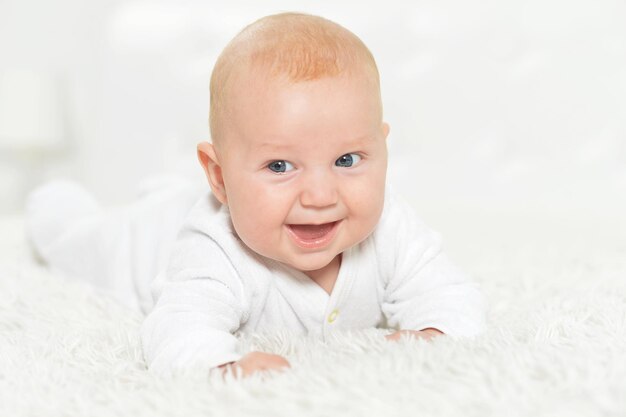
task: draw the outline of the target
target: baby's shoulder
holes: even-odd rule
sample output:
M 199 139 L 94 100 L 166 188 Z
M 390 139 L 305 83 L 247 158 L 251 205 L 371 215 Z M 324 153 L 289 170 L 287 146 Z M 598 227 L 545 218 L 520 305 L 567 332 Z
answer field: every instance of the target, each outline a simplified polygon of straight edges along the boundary
M 438 243 L 440 239 L 440 235 L 429 227 L 420 217 L 410 202 L 400 194 L 391 189 L 387 189 L 385 195 L 384 207 L 378 224 L 372 236 L 378 249 L 388 251 L 403 245 L 428 244 L 434 244 Z
M 219 204 L 210 193 L 209 194 L 201 197 L 188 214 L 178 234 L 172 250 L 169 262 L 169 268 L 196 268 L 208 266 L 214 267 L 221 263 L 231 263 L 241 256 L 246 256 L 242 252 L 241 243 L 235 232 L 227 209 Z
M 384 206 L 376 231 L 380 233 L 399 233 L 408 226 L 419 229 L 427 229 L 426 225 L 419 216 L 414 208 L 408 200 L 402 195 L 393 190 L 388 187 L 385 193 Z

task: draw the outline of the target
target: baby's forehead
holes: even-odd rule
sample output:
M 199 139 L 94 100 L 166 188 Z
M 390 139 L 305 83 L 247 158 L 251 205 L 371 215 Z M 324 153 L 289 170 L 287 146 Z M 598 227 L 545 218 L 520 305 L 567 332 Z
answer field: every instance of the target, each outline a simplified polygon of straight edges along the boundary
M 264 17 L 245 28 L 228 44 L 216 62 L 211 79 L 211 93 L 210 120 L 212 137 L 217 140 L 225 123 L 229 120 L 228 113 L 232 111 L 235 104 L 233 100 L 242 89 L 242 77 L 256 88 L 262 87 L 278 80 L 284 82 L 284 86 L 331 77 L 348 76 L 367 74 L 379 96 L 379 76 L 375 61 L 369 50 L 358 37 L 338 24 L 320 17 L 295 13 L 285 13 Z M 257 75 L 250 79 L 249 74 Z M 258 74 L 265 74 L 264 78 Z

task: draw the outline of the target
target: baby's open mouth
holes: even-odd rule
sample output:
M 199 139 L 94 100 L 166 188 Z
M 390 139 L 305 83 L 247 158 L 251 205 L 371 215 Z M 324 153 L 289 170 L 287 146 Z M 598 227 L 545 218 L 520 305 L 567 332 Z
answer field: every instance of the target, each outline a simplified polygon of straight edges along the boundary
M 318 248 L 324 246 L 330 242 L 334 236 L 337 226 L 340 222 L 338 221 L 316 225 L 308 224 L 290 224 L 286 226 L 295 242 L 300 246 L 306 248 Z

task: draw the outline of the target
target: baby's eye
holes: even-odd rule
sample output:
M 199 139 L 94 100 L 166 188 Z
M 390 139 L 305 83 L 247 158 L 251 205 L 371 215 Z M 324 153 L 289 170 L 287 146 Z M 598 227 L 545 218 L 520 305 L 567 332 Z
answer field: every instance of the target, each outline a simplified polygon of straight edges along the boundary
M 355 164 L 359 162 L 361 158 L 358 154 L 352 153 L 348 154 L 346 154 L 342 156 L 335 161 L 335 165 L 341 167 L 350 167 Z
M 288 171 L 290 171 L 294 168 L 292 164 L 286 161 L 282 160 L 279 160 L 269 163 L 267 167 L 272 171 L 276 173 L 284 173 Z

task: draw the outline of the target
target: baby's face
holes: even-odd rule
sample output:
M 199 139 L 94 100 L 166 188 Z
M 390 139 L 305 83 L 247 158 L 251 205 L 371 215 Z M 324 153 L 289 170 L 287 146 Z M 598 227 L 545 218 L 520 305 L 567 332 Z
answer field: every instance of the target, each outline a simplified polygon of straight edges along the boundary
M 389 127 L 381 121 L 381 110 L 377 91 L 366 77 L 325 78 L 313 81 L 291 83 L 275 80 L 270 82 L 258 75 L 253 74 L 240 80 L 232 90 L 230 116 L 218 157 L 222 171 L 226 200 L 236 232 L 245 244 L 257 253 L 304 271 L 321 270 L 345 250 L 365 239 L 375 228 L 383 208 L 387 158 L 386 138 Z

